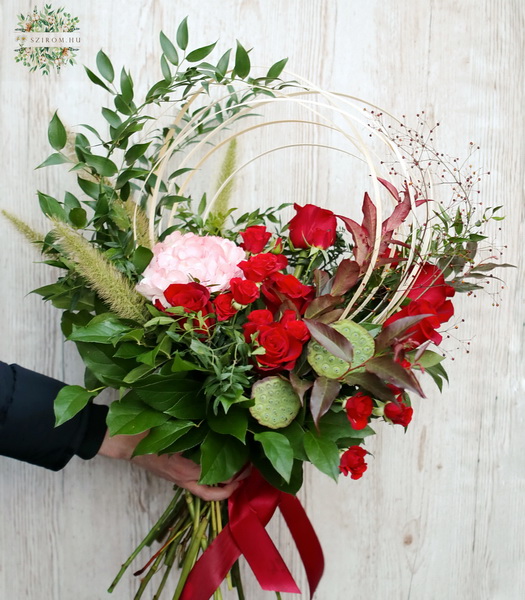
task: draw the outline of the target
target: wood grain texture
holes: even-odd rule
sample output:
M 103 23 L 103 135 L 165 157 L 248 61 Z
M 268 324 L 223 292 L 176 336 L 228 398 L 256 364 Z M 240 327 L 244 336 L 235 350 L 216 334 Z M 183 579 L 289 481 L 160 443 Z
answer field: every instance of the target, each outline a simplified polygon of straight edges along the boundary
M 428 384 L 429 398 L 416 402 L 416 416 L 406 435 L 398 428 L 383 426 L 368 447 L 374 456 L 362 481 L 341 480 L 337 486 L 310 469 L 301 495 L 323 543 L 327 565 L 317 600 L 521 600 L 525 586 L 525 524 L 521 517 L 525 508 L 524 297 L 523 248 L 524 222 L 523 117 L 525 4 L 520 0 L 426 0 L 399 2 L 392 0 L 226 0 L 126 2 L 59 2 L 80 17 L 83 43 L 78 62 L 93 66 L 97 50 L 102 47 L 116 64 L 130 66 L 138 88 L 144 89 L 158 77 L 158 31 L 173 37 L 179 20 L 190 15 L 192 43 L 201 45 L 219 37 L 226 47 L 237 39 L 254 48 L 252 61 L 263 66 L 288 55 L 290 69 L 323 86 L 363 97 L 397 114 L 413 115 L 419 110 L 440 121 L 439 146 L 461 155 L 470 139 L 481 145 L 480 161 L 491 174 L 482 185 L 486 204 L 504 204 L 507 220 L 492 231 L 497 246 L 506 247 L 504 260 L 519 267 L 504 273 L 506 284 L 499 297 L 480 294 L 478 298 L 460 298 L 455 312 L 466 321 L 445 343 L 455 359 L 447 364 L 451 383 L 440 396 Z M 132 599 L 134 583 L 126 577 L 111 597 L 104 593 L 115 572 L 170 497 L 170 486 L 124 464 L 98 458 L 88 463 L 75 459 L 61 474 L 0 458 L 0 597 L 17 600 Z M 35 198 L 36 189 L 59 195 L 72 181 L 61 168 L 33 170 L 47 155 L 46 126 L 56 107 L 67 126 L 102 121 L 98 109 L 105 101 L 104 91 L 89 84 L 80 66 L 64 69 L 62 75 L 44 78 L 13 62 L 11 39 L 18 12 L 32 9 L 33 3 L 8 0 L 1 3 L 0 112 L 2 172 L 0 206 L 22 215 L 36 228 L 44 228 Z M 38 263 L 39 256 L 6 222 L 0 221 L 1 324 L 0 357 L 75 383 L 81 381 L 82 369 L 73 349 L 61 341 L 58 312 L 27 292 L 54 279 L 51 271 Z M 341 159 L 321 151 L 282 154 L 281 166 L 269 163 L 247 170 L 237 184 L 235 202 L 243 208 L 289 200 L 317 202 L 335 210 L 358 211 L 359 199 L 348 192 L 356 185 Z M 277 519 L 270 528 L 305 590 L 306 584 L 287 532 Z M 267 598 L 251 578 L 246 595 L 251 600 Z M 248 154 L 257 142 L 247 140 L 240 149 Z M 305 131 L 292 132 L 298 141 L 306 139 Z

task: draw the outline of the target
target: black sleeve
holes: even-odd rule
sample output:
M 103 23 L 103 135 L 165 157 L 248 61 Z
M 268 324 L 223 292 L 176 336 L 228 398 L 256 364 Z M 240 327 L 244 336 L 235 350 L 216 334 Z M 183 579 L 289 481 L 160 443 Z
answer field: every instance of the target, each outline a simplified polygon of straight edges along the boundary
M 74 455 L 87 459 L 92 458 L 98 451 L 102 443 L 106 430 L 107 407 L 100 405 L 90 404 L 72 419 L 59 427 L 54 427 L 55 418 L 52 404 L 58 392 L 66 384 L 16 365 L 10 365 L 0 362 L 0 455 L 7 456 L 56 471 L 62 469 Z

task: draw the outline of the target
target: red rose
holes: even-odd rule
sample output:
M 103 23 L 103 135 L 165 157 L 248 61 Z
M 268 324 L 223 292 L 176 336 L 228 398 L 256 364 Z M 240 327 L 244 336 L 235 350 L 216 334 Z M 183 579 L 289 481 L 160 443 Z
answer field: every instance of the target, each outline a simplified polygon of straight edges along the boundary
M 351 478 L 356 480 L 362 477 L 367 468 L 367 465 L 363 458 L 369 453 L 359 446 L 352 446 L 341 456 L 339 470 L 346 476 L 351 473 Z
M 334 244 L 336 237 L 336 228 L 337 224 L 335 214 L 329 210 L 323 209 L 312 204 L 308 204 L 302 207 L 296 204 L 293 204 L 297 214 L 292 219 L 289 224 L 289 236 L 292 243 L 295 248 L 307 248 L 312 246 L 324 249 L 328 248 Z
M 224 321 L 230 318 L 235 315 L 237 311 L 232 305 L 233 295 L 229 292 L 218 294 L 213 303 L 218 322 L 219 321 Z
M 302 314 L 315 295 L 314 287 L 306 285 L 301 282 L 293 275 L 289 274 L 275 273 L 268 278 L 263 284 L 261 289 L 268 307 L 271 311 L 276 312 L 279 307 L 285 299 L 291 300 Z
M 310 338 L 310 333 L 303 320 L 298 320 L 295 311 L 291 310 L 285 310 L 280 320 L 280 322 L 284 327 L 287 332 L 301 342 L 307 342 Z
M 259 289 L 255 282 L 237 277 L 230 280 L 230 286 L 231 292 L 235 301 L 236 302 L 241 305 L 247 305 L 255 301 L 260 295 Z
M 258 345 L 264 348 L 266 352 L 262 355 L 257 355 L 256 358 L 259 368 L 263 370 L 270 370 L 281 369 L 292 370 L 297 359 L 301 355 L 303 345 L 294 337 L 290 335 L 280 323 L 274 323 L 270 325 L 263 325 L 259 330 L 259 334 L 256 341 Z
M 261 253 L 271 236 L 271 233 L 267 231 L 265 226 L 250 226 L 245 231 L 240 233 L 244 241 L 239 245 L 246 251 L 255 254 Z
M 348 418 L 353 429 L 358 430 L 364 429 L 368 423 L 368 419 L 372 413 L 373 407 L 373 401 L 371 397 L 360 392 L 347 399 L 345 408 Z
M 164 292 L 164 296 L 171 307 L 183 307 L 186 312 L 194 312 L 205 311 L 208 307 L 210 296 L 210 292 L 208 288 L 195 282 L 183 284 L 171 284 Z
M 279 254 L 263 253 L 250 257 L 248 261 L 242 261 L 238 264 L 247 279 L 256 282 L 261 282 L 269 276 L 287 266 L 288 262 L 285 256 Z
M 269 310 L 263 309 L 251 311 L 247 317 L 248 322 L 243 325 L 244 334 L 246 342 L 249 343 L 251 342 L 252 335 L 257 332 L 262 325 L 267 325 L 273 323 L 273 315 Z
M 454 288 L 446 284 L 442 272 L 435 266 L 426 263 L 416 278 L 407 296 L 411 301 L 399 311 L 387 319 L 384 325 L 385 327 L 403 317 L 427 314 L 433 315 L 422 320 L 405 332 L 404 336 L 408 339 L 406 344 L 414 348 L 429 340 L 437 345 L 442 341 L 442 337 L 436 330 L 453 316 L 454 310 L 452 303 L 448 298 L 453 296 L 455 292 Z
M 401 402 L 397 403 L 393 402 L 390 402 L 385 405 L 384 410 L 384 414 L 392 423 L 401 425 L 406 428 L 412 420 L 413 413 L 413 409 L 407 406 Z

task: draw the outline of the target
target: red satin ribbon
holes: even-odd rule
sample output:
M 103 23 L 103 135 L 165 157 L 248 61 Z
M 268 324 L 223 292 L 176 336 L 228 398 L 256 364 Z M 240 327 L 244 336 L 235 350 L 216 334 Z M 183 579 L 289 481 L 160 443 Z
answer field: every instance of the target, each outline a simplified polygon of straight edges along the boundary
M 302 506 L 297 498 L 278 490 L 267 482 L 255 468 L 228 500 L 229 522 L 222 531 L 195 564 L 186 582 L 181 600 L 208 600 L 223 581 L 239 556 L 244 555 L 263 590 L 296 593 L 300 591 L 282 557 L 266 531 L 265 527 L 278 507 L 283 515 L 297 547 L 305 569 L 312 599 L 324 569 L 324 560 L 321 546 L 313 528 Z

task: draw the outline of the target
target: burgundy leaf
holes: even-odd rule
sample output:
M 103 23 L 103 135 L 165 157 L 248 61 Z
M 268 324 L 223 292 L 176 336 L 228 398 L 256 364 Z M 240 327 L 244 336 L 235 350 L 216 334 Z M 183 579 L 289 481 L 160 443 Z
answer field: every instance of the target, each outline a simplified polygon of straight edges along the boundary
M 371 245 L 366 230 L 356 222 L 344 216 L 338 215 L 338 216 L 344 223 L 347 229 L 351 234 L 354 241 L 354 255 L 355 259 L 360 266 L 364 265 L 371 249 Z
M 314 299 L 308 306 L 305 312 L 305 318 L 316 318 L 338 305 L 342 303 L 343 297 L 341 296 L 335 296 L 327 294 Z
M 403 223 L 410 212 L 411 208 L 410 197 L 407 191 L 403 199 L 394 209 L 391 215 L 382 223 L 382 235 L 390 234 L 394 231 Z
M 304 319 L 304 322 L 308 328 L 312 337 L 322 346 L 332 354 L 346 362 L 351 363 L 353 359 L 353 347 L 349 340 L 340 333 L 331 327 L 321 322 L 308 319 Z
M 393 184 L 386 180 L 381 178 L 377 178 L 380 183 L 385 187 L 398 203 L 399 201 L 400 203 L 401 199 L 398 191 Z
M 319 316 L 316 320 L 321 323 L 328 324 L 332 323 L 338 320 L 344 312 L 344 309 L 336 309 L 329 312 L 323 314 Z
M 372 394 L 376 398 L 386 402 L 395 400 L 395 395 L 385 384 L 379 377 L 371 373 L 362 372 L 356 373 L 350 372 L 344 381 L 350 385 L 357 385 Z
M 304 403 L 304 395 L 313 385 L 314 382 L 302 379 L 294 372 L 290 372 L 290 382 L 294 390 L 299 397 L 302 406 Z
M 359 278 L 360 270 L 359 264 L 355 261 L 348 259 L 342 260 L 337 269 L 333 282 L 331 291 L 333 295 L 338 296 L 336 295 L 344 294 L 348 291 L 355 285 Z
M 368 233 L 369 238 L 375 237 L 377 222 L 377 212 L 376 208 L 374 204 L 367 193 L 365 193 L 362 207 L 363 217 L 363 221 L 362 226 Z
M 330 280 L 330 276 L 326 271 L 319 269 L 315 269 L 313 272 L 314 279 L 314 283 L 316 290 L 316 296 L 320 296 L 331 290 L 324 289 L 328 286 Z
M 404 317 L 397 320 L 385 327 L 375 339 L 376 351 L 380 351 L 390 346 L 392 342 L 400 337 L 402 333 L 403 333 L 415 325 L 422 320 L 433 315 L 427 314 L 419 315 Z
M 341 388 L 341 384 L 335 380 L 324 377 L 318 377 L 313 384 L 313 386 L 310 398 L 310 408 L 313 419 L 317 429 L 319 428 L 318 424 L 321 417 L 327 413 L 339 393 Z
M 366 362 L 365 367 L 368 372 L 376 375 L 382 379 L 390 382 L 398 387 L 411 390 L 417 393 L 422 397 L 425 397 L 420 385 L 414 374 L 404 368 L 387 355 L 382 357 L 374 358 Z

